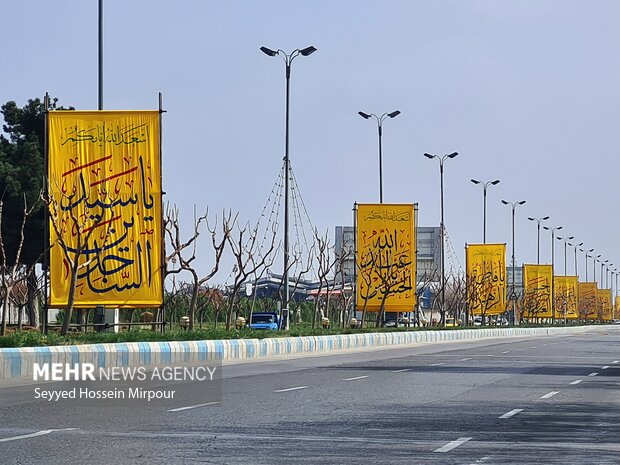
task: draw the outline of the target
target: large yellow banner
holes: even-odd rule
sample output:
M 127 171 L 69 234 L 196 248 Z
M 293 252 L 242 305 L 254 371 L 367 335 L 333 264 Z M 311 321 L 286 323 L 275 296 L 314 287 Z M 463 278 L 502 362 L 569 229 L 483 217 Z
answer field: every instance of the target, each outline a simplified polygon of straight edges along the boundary
M 597 311 L 597 282 L 579 282 L 579 319 L 597 319 L 598 316 Z
M 556 317 L 561 318 L 574 319 L 578 319 L 578 276 L 554 276 L 555 288 L 555 305 Z
M 504 313 L 506 309 L 506 244 L 466 244 L 466 274 L 467 300 L 470 313 L 474 315 L 495 315 Z
M 416 259 L 415 206 L 411 204 L 358 204 L 357 211 L 357 305 L 359 310 L 379 311 L 383 302 L 385 312 L 413 311 L 416 303 Z
M 611 289 L 597 289 L 597 301 L 598 319 L 601 321 L 611 321 L 613 317 L 613 311 L 611 303 Z
M 523 276 L 524 282 L 524 292 L 522 306 L 522 314 L 525 319 L 531 320 L 539 318 L 552 318 L 552 288 L 553 270 L 551 265 L 525 264 Z
M 618 319 L 618 317 L 620 310 L 620 296 L 617 295 L 615 298 L 614 315 L 614 319 Z
M 48 117 L 48 189 L 50 201 L 50 306 L 59 307 L 67 305 L 72 269 L 77 270 L 76 307 L 86 308 L 101 305 L 116 307 L 158 307 L 163 298 L 160 144 L 159 111 L 51 111 Z

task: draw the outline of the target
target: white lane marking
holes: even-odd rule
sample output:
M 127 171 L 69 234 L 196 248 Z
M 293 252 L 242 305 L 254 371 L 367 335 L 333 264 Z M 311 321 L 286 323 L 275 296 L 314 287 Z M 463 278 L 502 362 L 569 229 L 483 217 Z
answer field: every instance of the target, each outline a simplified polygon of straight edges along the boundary
M 533 346 L 531 347 L 529 348 L 531 349 L 537 349 L 537 346 Z
M 393 373 L 397 373 L 404 372 L 409 370 L 409 368 L 405 368 L 405 369 L 394 370 Z
M 299 390 L 309 388 L 309 386 L 298 386 L 296 387 L 286 388 L 278 390 L 276 390 L 273 392 L 279 393 L 283 392 L 287 392 Z
M 609 366 L 608 366 L 602 366 L 602 368 L 600 369 L 605 370 L 609 368 Z
M 171 409 L 168 410 L 168 412 L 175 412 L 187 410 L 206 406 L 214 405 L 220 403 L 218 402 L 207 402 L 209 403 L 205 403 L 193 405 Z
M 53 432 L 66 431 L 70 431 L 78 429 L 76 428 L 64 428 L 62 429 L 54 429 L 44 430 L 33 433 L 22 435 L 4 438 L 0 438 L 0 442 L 6 442 L 30 438 L 49 434 Z
M 550 344 L 543 344 L 543 347 L 546 347 Z
M 452 441 L 437 449 L 432 452 L 435 452 L 444 453 L 449 451 L 459 446 L 472 439 L 471 437 L 463 437 L 453 441 Z
M 470 358 L 464 358 L 459 361 L 467 361 L 472 359 Z
M 342 381 L 352 381 L 357 380 L 364 379 L 369 377 L 369 375 L 365 375 L 363 376 L 359 376 L 350 378 L 342 379 Z
M 616 360 L 611 363 L 613 364 L 618 364 L 619 362 L 620 361 Z
M 504 414 L 497 418 L 504 419 L 509 418 L 523 411 L 523 409 L 514 409 Z
M 542 399 L 548 399 L 558 394 L 560 392 L 558 391 L 552 391 L 540 397 Z
M 510 352 L 511 351 L 504 351 L 500 353 L 505 354 L 506 354 Z
M 588 377 L 593 377 L 598 375 L 598 372 L 593 372 L 589 374 Z
M 578 379 L 574 381 L 573 381 L 570 383 L 568 384 L 572 385 L 576 385 L 582 382 L 584 380 Z
M 429 366 L 438 366 L 443 365 L 446 363 L 444 362 L 439 362 L 437 363 L 432 364 Z

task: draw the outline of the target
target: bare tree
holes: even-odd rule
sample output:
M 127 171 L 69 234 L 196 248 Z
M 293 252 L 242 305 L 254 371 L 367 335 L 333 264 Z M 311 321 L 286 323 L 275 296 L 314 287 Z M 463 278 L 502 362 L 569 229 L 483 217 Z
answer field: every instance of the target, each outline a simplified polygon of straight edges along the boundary
M 326 310 L 329 305 L 330 287 L 327 277 L 334 266 L 335 262 L 331 254 L 332 250 L 327 231 L 324 236 L 319 236 L 318 231 L 314 230 L 314 249 L 318 267 L 317 272 L 319 285 L 315 301 L 312 322 L 312 327 L 316 328 L 316 318 L 319 311 L 322 318 L 325 314 L 323 308 Z M 326 286 L 326 298 L 324 304 L 324 308 L 321 304 L 323 287 Z
M 228 235 L 227 240 L 235 259 L 235 264 L 233 270 L 234 278 L 232 287 L 230 290 L 227 315 L 226 320 L 226 329 L 229 330 L 232 324 L 232 318 L 238 299 L 238 294 L 242 285 L 247 279 L 250 276 L 259 274 L 263 268 L 268 268 L 273 263 L 273 252 L 275 248 L 275 244 L 276 232 L 274 224 L 271 232 L 267 232 L 271 237 L 269 245 L 266 251 L 259 250 L 257 239 L 258 233 L 258 226 L 251 228 L 248 223 L 244 228 L 237 227 L 237 233 L 233 240 L 233 233 Z M 238 225 L 235 219 L 234 224 Z
M 192 285 L 191 298 L 188 310 L 189 324 L 189 330 L 194 329 L 196 311 L 199 289 L 217 273 L 227 240 L 231 232 L 232 216 L 231 211 L 222 213 L 221 229 L 218 235 L 217 226 L 218 221 L 216 216 L 215 222 L 216 226 L 210 227 L 208 220 L 208 207 L 203 215 L 198 218 L 194 217 L 194 229 L 188 239 L 184 241 L 181 238 L 181 233 L 179 223 L 179 212 L 177 207 L 167 208 L 164 226 L 171 250 L 165 257 L 166 275 L 179 273 L 185 271 L 192 275 Z M 200 277 L 193 264 L 196 257 L 197 240 L 200 234 L 201 225 L 203 221 L 211 239 L 211 243 L 214 253 L 213 263 L 210 271 L 205 275 Z M 178 267 L 171 269 L 168 264 L 172 262 L 178 263 Z M 184 257 L 184 251 L 191 250 L 191 255 Z

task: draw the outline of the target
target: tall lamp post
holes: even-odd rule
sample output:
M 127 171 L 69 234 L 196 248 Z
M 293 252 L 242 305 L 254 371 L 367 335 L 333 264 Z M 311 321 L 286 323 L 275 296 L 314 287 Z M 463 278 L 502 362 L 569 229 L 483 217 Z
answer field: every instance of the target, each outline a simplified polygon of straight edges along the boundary
M 510 205 L 512 210 L 512 259 L 511 257 L 512 266 L 511 293 L 510 300 L 512 301 L 513 313 L 513 320 L 515 325 L 517 325 L 516 306 L 515 281 L 516 281 L 515 270 L 515 210 L 518 205 L 522 205 L 527 202 L 524 200 L 513 202 L 509 202 L 505 200 L 500 201 L 505 205 Z
M 551 217 L 547 216 L 544 216 L 546 217 L 538 218 L 532 217 L 528 217 L 528 220 L 537 222 L 537 264 L 540 264 L 540 236 L 541 222 L 547 220 Z
M 601 283 L 601 288 L 603 289 L 607 287 L 607 277 L 605 272 L 605 276 L 603 273 L 604 266 L 606 269 L 606 264 L 610 261 L 608 260 L 602 261 L 601 259 L 601 275 L 600 279 Z
M 443 180 L 444 164 L 446 160 L 455 158 L 458 154 L 458 152 L 454 152 L 452 153 L 441 156 L 425 153 L 424 156 L 429 159 L 436 159 L 439 161 L 440 173 L 440 207 L 441 213 L 440 230 L 441 242 L 440 246 L 441 260 L 440 264 L 441 272 L 440 272 L 442 281 L 441 284 L 441 326 L 445 325 L 445 286 L 446 282 L 445 277 L 445 235 L 444 212 L 444 184 Z
M 577 253 L 577 248 L 583 246 L 583 242 L 582 242 L 578 244 L 577 243 L 573 244 L 569 243 L 568 245 L 574 248 L 574 275 L 577 276 L 578 276 L 578 270 Z
M 558 236 L 556 240 L 563 241 L 564 243 L 564 276 L 567 276 L 567 241 L 569 240 L 573 240 L 574 236 L 565 237 L 563 238 Z
M 487 190 L 490 185 L 496 185 L 500 183 L 500 180 L 496 180 L 484 182 L 475 179 L 471 179 L 471 183 L 482 185 L 483 189 L 483 243 L 486 244 L 486 215 L 487 207 L 486 209 L 487 203 Z
M 585 282 L 588 282 L 588 258 L 592 258 L 589 254 L 593 252 L 594 250 L 593 248 L 588 250 L 580 249 L 585 255 L 584 259 L 585 263 Z
M 554 267 L 554 252 L 555 230 L 561 230 L 563 226 L 559 226 L 554 228 L 552 228 L 545 226 L 543 228 L 546 230 L 551 231 L 552 235 L 552 243 L 551 241 L 552 248 L 551 252 L 552 256 L 551 258 L 552 266 L 552 297 L 551 301 L 552 305 L 552 324 L 555 324 L 555 280 L 553 275 L 555 274 Z
M 373 118 L 376 120 L 378 129 L 378 142 L 379 164 L 379 191 L 380 203 L 383 203 L 383 192 L 382 169 L 382 130 L 383 122 L 387 117 L 392 118 L 396 117 L 401 113 L 398 109 L 390 113 L 383 113 L 380 117 L 371 112 L 370 114 L 360 111 L 359 110 L 358 114 L 365 119 Z
M 297 49 L 288 54 L 281 49 L 273 50 L 263 46 L 259 49 L 269 57 L 280 56 L 285 63 L 286 81 L 285 127 L 285 154 L 284 158 L 285 168 L 285 201 L 284 210 L 284 251 L 283 255 L 284 261 L 283 265 L 284 281 L 284 293 L 282 301 L 282 312 L 286 315 L 285 325 L 285 329 L 289 330 L 289 324 L 290 320 L 288 306 L 290 295 L 288 270 L 289 272 L 289 184 L 290 170 L 289 147 L 289 119 L 290 97 L 290 85 L 291 65 L 293 60 L 298 56 L 307 56 L 313 53 L 317 50 L 314 46 L 310 46 L 303 49 Z

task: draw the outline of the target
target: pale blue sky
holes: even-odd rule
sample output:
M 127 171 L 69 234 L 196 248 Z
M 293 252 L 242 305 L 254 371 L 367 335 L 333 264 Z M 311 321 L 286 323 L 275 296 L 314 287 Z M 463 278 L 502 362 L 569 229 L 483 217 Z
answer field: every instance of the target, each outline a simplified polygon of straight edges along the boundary
M 230 207 L 246 221 L 257 218 L 279 171 L 284 150 L 284 66 L 279 58 L 269 58 L 258 50 L 261 45 L 288 50 L 314 45 L 319 51 L 292 64 L 290 157 L 313 223 L 322 229 L 350 223 L 353 202 L 378 202 L 377 143 L 376 125 L 357 116 L 357 110 L 380 113 L 399 109 L 403 114 L 384 124 L 384 201 L 420 203 L 420 226 L 439 223 L 439 180 L 437 163 L 423 158 L 422 153 L 461 153 L 446 164 L 446 226 L 462 261 L 464 243 L 482 241 L 482 189 L 468 180 L 501 178 L 501 184 L 489 190 L 487 242 L 510 242 L 510 211 L 499 200 L 528 200 L 517 215 L 517 262 L 536 262 L 536 227 L 525 217 L 551 215 L 550 225 L 563 225 L 566 232 L 620 266 L 617 238 L 618 135 L 620 66 L 620 1 L 441 0 L 437 1 L 186 1 L 106 0 L 105 5 L 105 109 L 156 109 L 158 90 L 164 95 L 164 190 L 190 219 L 193 202 L 214 212 Z M 35 1 L 9 0 L 2 3 L 0 102 L 15 100 L 19 104 L 47 92 L 79 110 L 97 107 L 97 0 Z M 550 236 L 543 234 L 542 261 L 550 259 Z M 563 272 L 563 248 L 556 242 L 557 272 Z M 583 279 L 583 254 L 578 262 Z M 569 274 L 574 261 L 569 253 Z

